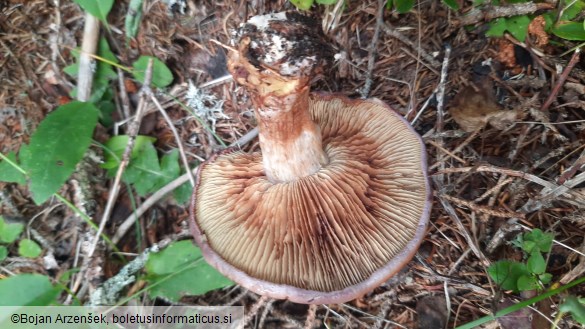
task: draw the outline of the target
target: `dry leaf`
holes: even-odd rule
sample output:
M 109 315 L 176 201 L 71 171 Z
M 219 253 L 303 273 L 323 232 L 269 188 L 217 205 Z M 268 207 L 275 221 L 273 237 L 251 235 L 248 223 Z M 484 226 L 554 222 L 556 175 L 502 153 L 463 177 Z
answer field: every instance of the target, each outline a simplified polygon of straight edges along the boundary
M 545 28 L 546 23 L 544 18 L 542 15 L 534 18 L 529 25 L 528 30 L 528 34 L 535 37 L 535 44 L 540 47 L 544 46 L 548 44 L 549 40 L 548 34 L 546 33 Z
M 418 301 L 416 307 L 416 311 L 418 315 L 417 324 L 417 329 L 444 329 L 447 323 L 448 311 L 446 304 L 445 296 L 429 296 Z
M 497 60 L 501 63 L 507 68 L 513 68 L 517 66 L 516 58 L 514 49 L 514 45 L 509 41 L 505 39 L 499 39 L 497 45 L 498 51 L 497 56 Z
M 452 117 L 462 129 L 467 132 L 472 132 L 483 127 L 488 123 L 498 130 L 502 130 L 507 128 L 517 120 L 519 112 L 508 110 L 502 110 L 500 105 L 496 102 L 490 81 L 486 80 L 477 90 L 470 86 L 465 88 L 454 98 L 449 111 Z

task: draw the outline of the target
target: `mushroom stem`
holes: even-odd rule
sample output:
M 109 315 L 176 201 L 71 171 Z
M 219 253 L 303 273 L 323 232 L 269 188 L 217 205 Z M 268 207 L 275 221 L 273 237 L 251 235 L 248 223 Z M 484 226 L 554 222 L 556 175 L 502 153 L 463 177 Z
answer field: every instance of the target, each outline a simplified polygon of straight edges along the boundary
M 257 17 L 258 24 L 253 26 L 247 25 L 239 41 L 238 50 L 230 52 L 228 68 L 238 83 L 245 86 L 252 98 L 259 127 L 259 137 L 265 174 L 271 182 L 289 182 L 315 173 L 324 165 L 329 162 L 323 148 L 320 127 L 312 121 L 309 111 L 309 82 L 320 68 L 324 51 L 328 45 L 321 46 L 320 35 L 309 35 L 299 28 L 305 26 L 294 19 L 287 20 L 284 15 L 269 15 Z M 278 22 L 272 25 L 261 22 Z M 304 50 L 299 54 L 299 48 Z M 296 40 L 302 40 L 303 44 Z
M 293 181 L 298 178 L 310 175 L 318 171 L 328 160 L 323 150 L 320 129 L 311 119 L 308 110 L 309 87 L 305 85 L 300 92 L 282 97 L 272 96 L 265 97 L 263 103 L 256 106 L 255 113 L 258 121 L 260 146 L 263 154 L 263 165 L 267 178 L 273 182 L 282 182 Z

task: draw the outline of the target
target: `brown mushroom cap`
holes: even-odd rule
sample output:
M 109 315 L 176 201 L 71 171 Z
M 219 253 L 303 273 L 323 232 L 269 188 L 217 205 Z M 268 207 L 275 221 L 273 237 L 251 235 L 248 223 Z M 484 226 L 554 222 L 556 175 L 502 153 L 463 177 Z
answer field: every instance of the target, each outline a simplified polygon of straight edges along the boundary
M 382 102 L 375 100 L 353 100 L 337 95 L 310 94 L 309 109 L 312 119 L 321 129 L 324 150 L 330 162 L 313 174 L 293 181 L 276 183 L 270 182 L 263 172 L 262 154 L 237 152 L 221 154 L 200 166 L 197 185 L 191 205 L 191 226 L 193 234 L 207 261 L 230 279 L 259 294 L 275 298 L 310 304 L 339 303 L 354 299 L 374 289 L 399 270 L 412 258 L 423 238 L 429 218 L 431 203 L 424 144 L 419 136 L 405 120 Z

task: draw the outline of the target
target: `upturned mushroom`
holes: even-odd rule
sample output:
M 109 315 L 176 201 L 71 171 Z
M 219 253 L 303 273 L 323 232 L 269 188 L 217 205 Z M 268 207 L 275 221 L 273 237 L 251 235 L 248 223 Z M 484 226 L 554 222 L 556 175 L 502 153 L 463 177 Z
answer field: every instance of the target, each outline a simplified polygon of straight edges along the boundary
M 252 17 L 239 31 L 237 50 L 230 53 L 228 67 L 236 82 L 246 88 L 252 100 L 259 129 L 260 153 L 246 153 L 235 150 L 222 151 L 200 166 L 191 206 L 191 230 L 207 261 L 230 279 L 258 294 L 309 304 L 339 303 L 357 298 L 375 289 L 410 261 L 424 237 L 431 207 L 425 148 L 421 138 L 403 118 L 378 99 L 352 100 L 337 94 L 310 93 L 310 81 L 319 74 L 324 62 L 333 52 L 317 24 L 311 19 L 294 12 Z

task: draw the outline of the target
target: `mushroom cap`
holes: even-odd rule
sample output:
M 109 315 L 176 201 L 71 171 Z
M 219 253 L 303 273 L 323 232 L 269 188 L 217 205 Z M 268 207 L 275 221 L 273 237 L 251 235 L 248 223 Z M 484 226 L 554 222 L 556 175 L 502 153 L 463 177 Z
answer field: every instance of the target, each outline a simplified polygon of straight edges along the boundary
M 225 152 L 215 156 L 200 167 L 191 206 L 191 227 L 193 235 L 207 261 L 230 279 L 259 294 L 300 303 L 314 304 L 341 303 L 361 296 L 379 286 L 411 260 L 424 236 L 431 207 L 425 148 L 421 138 L 405 120 L 379 100 L 353 100 L 337 95 L 311 94 L 308 108 L 313 120 L 321 129 L 324 150 L 330 162 L 314 174 L 290 182 L 272 183 L 264 176 L 261 153 Z

